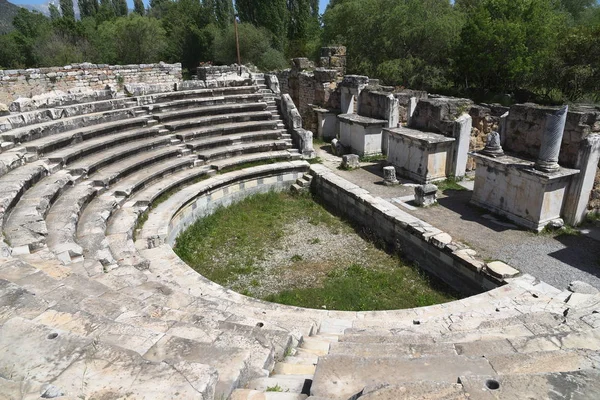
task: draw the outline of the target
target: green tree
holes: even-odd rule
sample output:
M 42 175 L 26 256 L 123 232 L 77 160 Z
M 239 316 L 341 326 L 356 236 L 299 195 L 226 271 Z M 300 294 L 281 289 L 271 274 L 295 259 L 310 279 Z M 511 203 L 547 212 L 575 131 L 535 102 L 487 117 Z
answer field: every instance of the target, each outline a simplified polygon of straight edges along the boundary
M 94 17 L 98 11 L 99 7 L 99 5 L 98 0 L 78 0 L 78 4 L 81 18 L 90 17 Z
M 112 21 L 105 21 L 98 28 L 98 34 L 95 45 L 98 49 L 98 59 L 105 63 L 120 64 L 128 64 L 151 63 L 160 61 L 166 47 L 166 34 L 159 21 L 151 17 L 142 17 L 136 14 L 132 14 L 127 17 L 120 17 Z
M 61 14 L 58 8 L 54 4 L 50 3 L 49 6 L 49 12 L 51 20 L 58 20 L 60 17 L 61 19 Z
M 215 0 L 215 15 L 216 21 L 219 27 L 224 28 L 233 23 L 234 15 L 234 9 L 233 5 L 232 0 Z
M 536 75 L 544 72 L 543 67 L 556 50 L 557 39 L 565 26 L 564 16 L 556 8 L 551 0 L 525 0 L 517 2 L 510 0 L 482 0 L 467 11 L 467 21 L 461 33 L 461 43 L 458 50 L 457 71 L 459 81 L 467 87 L 473 86 L 487 91 L 498 92 L 512 91 L 530 86 Z
M 272 33 L 265 28 L 257 27 L 248 23 L 240 23 L 238 26 L 239 31 L 241 59 L 243 64 L 250 63 L 264 70 L 273 70 L 285 68 L 289 65 L 282 52 L 272 47 Z M 214 45 L 214 61 L 219 64 L 231 64 L 237 62 L 235 39 L 233 26 L 229 25 L 227 29 L 218 33 L 215 38 Z
M 145 15 L 145 7 L 143 1 L 144 0 L 134 0 L 134 12 L 141 16 Z
M 127 16 L 128 14 L 128 8 L 126 0 L 112 0 L 112 3 L 115 14 L 118 17 Z
M 63 17 L 66 18 L 74 20 L 75 18 L 74 8 L 73 4 L 73 0 L 59 0 L 59 3 L 61 11 Z
M 263 27 L 269 30 L 273 35 L 274 43 L 278 50 L 283 50 L 285 43 L 285 39 L 287 36 L 287 25 L 289 18 L 289 14 L 287 6 L 287 0 L 236 0 L 236 8 L 240 18 L 241 22 L 247 22 L 259 27 Z
M 170 0 L 150 0 L 149 5 L 149 10 L 148 12 L 150 16 L 157 18 L 162 18 L 167 12 L 170 6 L 174 3 Z

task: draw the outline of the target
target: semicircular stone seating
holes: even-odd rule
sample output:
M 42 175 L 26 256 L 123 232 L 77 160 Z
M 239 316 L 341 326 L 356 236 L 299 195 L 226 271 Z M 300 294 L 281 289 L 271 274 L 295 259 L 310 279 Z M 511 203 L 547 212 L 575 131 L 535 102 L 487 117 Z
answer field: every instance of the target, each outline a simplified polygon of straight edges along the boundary
M 253 193 L 288 185 L 299 178 L 310 179 L 309 165 L 294 148 L 272 100 L 262 85 L 184 91 L 102 101 L 10 116 L 14 128 L 1 133 L 0 174 L 0 221 L 3 238 L 0 250 L 0 399 L 58 398 L 233 399 L 417 399 L 483 399 L 552 398 L 550 393 L 577 394 L 566 398 L 593 399 L 600 390 L 597 368 L 599 359 L 600 296 L 560 291 L 528 275 L 510 279 L 502 287 L 451 303 L 415 309 L 373 312 L 345 312 L 301 309 L 263 302 L 240 295 L 203 278 L 179 259 L 170 246 L 179 229 L 216 208 Z M 251 166 L 267 159 L 272 163 Z

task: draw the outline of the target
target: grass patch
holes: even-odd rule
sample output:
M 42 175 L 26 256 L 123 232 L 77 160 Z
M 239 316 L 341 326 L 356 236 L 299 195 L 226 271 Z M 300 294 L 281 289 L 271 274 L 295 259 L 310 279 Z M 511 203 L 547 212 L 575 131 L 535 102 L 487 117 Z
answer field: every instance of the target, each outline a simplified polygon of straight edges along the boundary
M 244 294 L 279 303 L 304 307 L 357 311 L 407 308 L 435 304 L 455 299 L 456 294 L 440 282 L 427 276 L 417 268 L 406 263 L 398 256 L 386 253 L 373 242 L 360 239 L 351 225 L 330 213 L 308 193 L 295 195 L 271 192 L 249 197 L 227 208 L 220 208 L 213 214 L 196 222 L 178 237 L 174 250 L 185 262 L 207 278 Z M 289 229 L 301 221 L 300 234 L 306 234 L 299 242 Z M 274 250 L 283 254 L 274 268 L 269 262 Z M 340 245 L 338 254 L 329 246 L 340 241 L 351 245 Z M 313 258 L 314 251 L 321 251 L 319 258 Z
M 306 161 L 310 164 L 322 164 L 323 162 L 323 160 L 319 157 L 315 157 L 311 159 L 307 159 L 303 160 Z
M 593 223 L 595 223 L 600 222 L 600 212 L 597 212 L 593 213 L 588 213 L 586 216 L 586 222 Z
M 283 392 L 283 391 L 282 387 L 277 384 L 274 386 L 269 386 L 266 388 L 266 392 Z
M 282 161 L 274 158 L 272 159 L 260 160 L 256 161 L 248 162 L 236 165 L 221 169 L 218 173 L 218 174 L 222 174 L 226 173 L 240 170 L 252 167 L 271 164 Z
M 438 187 L 439 191 L 443 192 L 447 190 L 454 191 L 466 191 L 467 189 L 457 183 L 460 182 L 455 178 L 450 177 L 443 181 L 433 183 Z
M 382 161 L 382 160 L 386 160 L 387 158 L 385 155 L 381 154 L 377 155 L 363 156 L 359 158 L 360 162 L 368 163 Z

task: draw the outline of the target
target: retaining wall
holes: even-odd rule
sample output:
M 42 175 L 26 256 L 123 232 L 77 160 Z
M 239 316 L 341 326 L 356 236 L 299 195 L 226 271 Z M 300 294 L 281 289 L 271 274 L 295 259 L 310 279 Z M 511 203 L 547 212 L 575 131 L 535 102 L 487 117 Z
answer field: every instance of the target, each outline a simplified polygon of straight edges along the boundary
M 310 167 L 313 178 L 311 189 L 318 196 L 331 208 L 363 227 L 378 238 L 384 241 L 396 251 L 400 252 L 404 258 L 417 263 L 419 267 L 438 277 L 455 289 L 466 295 L 472 295 L 495 288 L 502 285 L 502 280 L 487 273 L 484 262 L 474 257 L 475 252 L 464 245 L 453 241 L 450 235 L 404 212 L 385 200 L 373 196 L 367 191 L 338 176 L 322 165 L 316 164 Z
M 30 97 L 55 90 L 66 91 L 75 88 L 84 88 L 97 90 L 105 89 L 107 85 L 118 87 L 125 84 L 142 82 L 147 83 L 173 83 L 182 80 L 182 63 L 168 64 L 162 62 L 156 64 L 112 65 L 84 63 L 80 64 L 73 64 L 61 67 L 38 68 L 15 70 L 0 70 L 0 103 L 8 104 L 19 97 Z

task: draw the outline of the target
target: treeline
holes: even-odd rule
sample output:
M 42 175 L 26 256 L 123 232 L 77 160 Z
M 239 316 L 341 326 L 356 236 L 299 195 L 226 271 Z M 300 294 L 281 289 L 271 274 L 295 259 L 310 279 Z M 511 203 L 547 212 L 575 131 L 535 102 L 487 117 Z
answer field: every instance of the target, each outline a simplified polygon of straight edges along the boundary
M 38 13 L 20 9 L 13 22 L 15 30 L 0 37 L 0 68 L 22 68 L 63 65 L 81 62 L 116 64 L 149 63 L 161 60 L 168 62 L 182 62 L 184 70 L 192 71 L 200 63 L 230 64 L 237 61 L 233 23 L 235 14 L 233 0 L 151 0 L 147 9 L 141 0 L 134 0 L 134 10 L 130 13 L 125 0 L 60 0 L 59 7 L 50 4 L 50 18 Z M 239 16 L 239 34 L 242 60 L 266 70 L 278 69 L 288 67 L 288 57 L 314 55 L 321 44 L 321 26 L 319 22 L 318 0 L 237 0 L 236 5 Z M 76 19 L 73 1 L 77 1 L 81 17 Z
M 533 100 L 540 102 L 579 101 L 600 101 L 600 6 L 596 0 L 432 0 L 331 0 L 324 15 L 318 16 L 319 0 L 236 0 L 234 8 L 233 0 L 150 0 L 147 10 L 141 0 L 134 0 L 134 10 L 130 14 L 125 0 L 77 0 L 81 18 L 76 19 L 72 0 L 60 0 L 59 7 L 52 6 L 50 18 L 21 9 L 14 20 L 15 31 L 0 37 L 0 68 L 15 68 L 61 65 L 85 61 L 115 64 L 165 62 L 182 62 L 185 69 L 192 71 L 200 63 L 230 64 L 236 61 L 233 21 L 236 13 L 239 17 L 240 42 L 242 61 L 268 71 L 289 66 L 289 58 L 304 56 L 316 59 L 320 47 L 326 45 L 345 45 L 348 49 L 347 72 L 378 77 L 386 84 L 466 96 L 479 100 L 508 102 Z
M 447 0 L 332 0 L 324 16 L 324 42 L 345 44 L 348 49 L 348 71 L 378 77 L 388 84 L 462 95 L 482 100 L 493 101 L 600 101 L 600 8 L 595 0 L 455 0 L 453 5 Z

